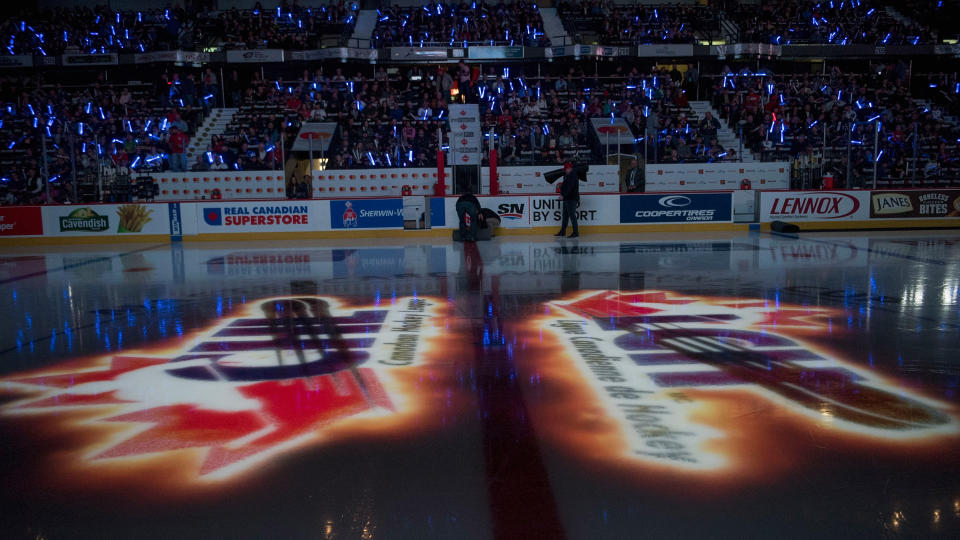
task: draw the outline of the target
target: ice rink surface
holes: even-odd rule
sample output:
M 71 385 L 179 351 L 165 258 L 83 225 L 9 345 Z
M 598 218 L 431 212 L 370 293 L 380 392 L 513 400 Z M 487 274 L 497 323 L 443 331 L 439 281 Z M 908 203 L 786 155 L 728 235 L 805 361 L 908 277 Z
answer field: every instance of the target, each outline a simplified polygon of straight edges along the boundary
M 0 535 L 4 538 L 571 538 L 906 538 L 960 535 L 960 233 L 953 231 L 855 233 L 589 235 L 576 240 L 513 236 L 465 246 L 436 238 L 3 248 L 0 262 Z

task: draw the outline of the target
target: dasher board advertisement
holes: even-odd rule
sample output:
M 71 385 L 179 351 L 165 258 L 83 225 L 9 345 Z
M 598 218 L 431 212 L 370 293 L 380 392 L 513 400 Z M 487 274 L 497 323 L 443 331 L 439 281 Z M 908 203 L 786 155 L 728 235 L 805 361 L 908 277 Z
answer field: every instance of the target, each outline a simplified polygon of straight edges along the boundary
M 170 231 L 170 222 L 166 203 L 154 203 L 148 204 L 128 203 L 126 204 L 110 204 L 55 206 L 46 206 L 42 208 L 44 234 L 55 236 L 100 236 L 157 234 L 168 235 Z
M 270 232 L 316 231 L 329 229 L 329 201 L 259 201 L 247 203 L 237 201 L 220 203 L 208 202 L 196 203 L 198 233 Z
M 917 218 L 947 218 L 960 219 L 960 190 L 905 190 L 901 191 L 882 191 L 872 192 L 871 197 L 870 217 L 878 219 Z
M 794 192 L 762 192 L 761 197 L 761 207 L 760 218 L 761 222 L 767 222 L 781 220 L 804 221 L 826 221 L 865 220 L 870 218 L 870 193 L 862 191 L 820 191 Z
M 0 237 L 42 235 L 43 233 L 43 226 L 41 208 L 34 206 L 27 207 L 0 207 Z

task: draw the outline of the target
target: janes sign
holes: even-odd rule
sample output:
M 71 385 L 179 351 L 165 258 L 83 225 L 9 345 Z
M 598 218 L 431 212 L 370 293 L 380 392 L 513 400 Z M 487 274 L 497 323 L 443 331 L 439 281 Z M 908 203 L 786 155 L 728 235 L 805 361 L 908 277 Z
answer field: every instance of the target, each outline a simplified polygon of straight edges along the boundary
M 181 349 L 166 349 L 162 354 L 133 352 L 81 361 L 2 379 L 0 388 L 24 396 L 0 407 L 0 417 L 29 417 L 77 436 L 77 447 L 57 450 L 76 453 L 75 463 L 94 474 L 140 467 L 156 471 L 165 465 L 177 473 L 157 480 L 186 484 L 224 480 L 259 469 L 255 466 L 282 454 L 328 442 L 334 432 L 341 437 L 353 427 L 363 431 L 400 429 L 405 425 L 417 425 L 416 412 L 424 406 L 414 389 L 417 369 L 428 362 L 428 341 L 439 335 L 434 324 L 437 302 L 424 298 L 398 298 L 392 306 L 347 308 L 336 298 L 309 296 L 266 298 L 247 305 L 242 315 L 226 319 L 185 341 Z
M 899 218 L 960 218 L 960 190 L 915 191 L 911 190 L 899 192 L 873 192 L 871 196 L 871 217 L 880 219 Z
M 944 405 L 922 397 L 822 350 L 796 335 L 813 337 L 828 332 L 828 317 L 846 317 L 830 310 L 770 303 L 763 300 L 690 296 L 667 291 L 591 291 L 569 300 L 548 303 L 551 314 L 533 323 L 537 330 L 548 328 L 566 351 L 567 363 L 557 360 L 558 354 L 540 356 L 551 360 L 537 366 L 544 381 L 565 381 L 556 393 L 577 404 L 560 403 L 544 417 L 568 419 L 556 436 L 572 441 L 574 451 L 590 452 L 618 463 L 628 462 L 700 472 L 753 467 L 748 462 L 764 459 L 754 451 L 764 440 L 785 436 L 782 432 L 764 433 L 764 415 L 774 415 L 780 428 L 792 421 L 806 437 L 809 427 L 832 433 L 894 442 L 915 441 L 958 433 L 958 422 L 944 411 Z M 758 416 L 751 418 L 717 413 L 717 403 L 744 403 L 760 402 Z M 570 424 L 570 419 L 589 410 L 589 422 Z M 572 426 L 581 426 L 583 433 L 571 436 Z M 741 398 L 724 402 L 724 392 Z M 760 432 L 747 433 L 755 420 Z M 735 443 L 749 437 L 752 446 Z
M 812 192 L 762 192 L 761 197 L 761 211 L 760 218 L 762 222 L 782 220 L 805 221 L 855 220 L 865 220 L 870 218 L 869 192 L 853 191 L 844 192 L 836 191 L 814 191 Z

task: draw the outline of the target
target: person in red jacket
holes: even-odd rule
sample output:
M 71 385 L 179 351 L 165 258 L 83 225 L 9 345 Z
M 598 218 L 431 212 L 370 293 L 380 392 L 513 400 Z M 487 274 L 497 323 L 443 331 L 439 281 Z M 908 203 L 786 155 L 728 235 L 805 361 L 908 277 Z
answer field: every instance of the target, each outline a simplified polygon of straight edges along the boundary
M 186 150 L 189 143 L 189 137 L 175 126 L 170 126 L 170 134 L 168 142 L 170 147 L 170 163 L 171 171 L 178 172 L 186 171 Z

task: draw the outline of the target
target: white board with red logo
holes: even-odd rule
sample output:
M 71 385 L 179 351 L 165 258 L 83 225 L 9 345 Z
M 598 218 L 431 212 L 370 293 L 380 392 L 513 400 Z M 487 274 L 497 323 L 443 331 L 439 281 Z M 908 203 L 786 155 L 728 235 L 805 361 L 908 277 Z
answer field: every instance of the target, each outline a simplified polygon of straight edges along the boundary
M 500 194 L 543 194 L 556 193 L 561 179 L 549 184 L 543 177 L 544 173 L 562 168 L 562 163 L 530 166 L 510 166 L 497 168 L 499 187 Z M 580 182 L 580 193 L 619 193 L 619 168 L 615 165 L 591 165 L 587 174 L 587 182 Z M 484 168 L 483 177 L 488 177 L 488 170 Z
M 709 190 L 738 190 L 742 189 L 771 190 L 789 189 L 790 164 L 786 162 L 752 162 L 746 163 L 732 162 L 720 163 L 666 164 L 647 164 L 646 169 L 646 192 L 667 192 Z

